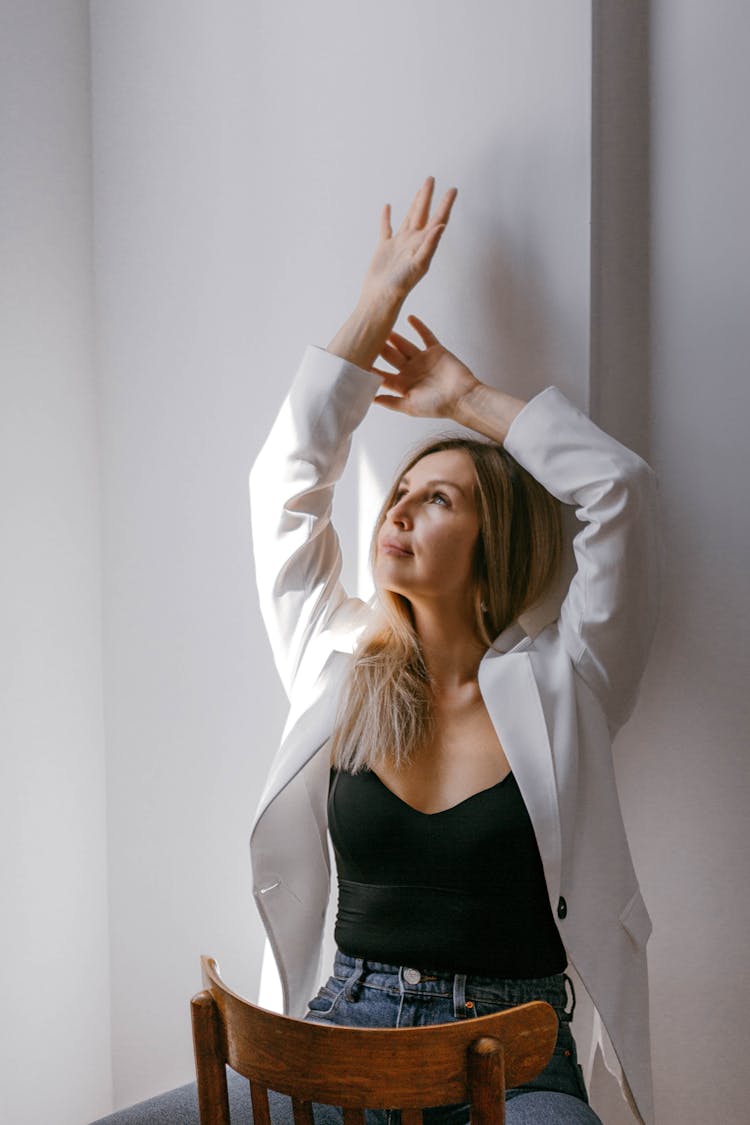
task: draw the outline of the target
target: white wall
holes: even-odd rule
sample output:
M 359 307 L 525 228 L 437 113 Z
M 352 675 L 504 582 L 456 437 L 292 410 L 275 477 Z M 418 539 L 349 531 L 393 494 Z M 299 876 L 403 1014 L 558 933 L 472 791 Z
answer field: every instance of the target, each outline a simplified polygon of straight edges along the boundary
M 531 394 L 553 380 L 584 404 L 587 398 L 589 211 L 589 4 L 519 6 L 385 3 L 372 8 L 344 3 L 266 5 L 112 1 L 92 5 L 97 288 L 101 367 L 106 702 L 115 1102 L 119 1106 L 189 1079 L 193 1073 L 186 1000 L 198 986 L 198 954 L 210 951 L 237 989 L 255 995 L 263 942 L 251 897 L 247 840 L 252 814 L 286 712 L 256 606 L 251 557 L 246 475 L 308 341 L 325 346 L 354 303 L 377 236 L 380 208 L 389 199 L 398 218 L 426 174 L 436 174 L 438 192 L 456 183 L 460 193 L 434 272 L 410 303 L 481 374 Z M 376 477 L 420 430 L 390 416 L 371 420 L 361 442 Z M 354 582 L 357 538 L 354 470 L 338 504 Z
M 92 345 L 91 184 L 88 5 L 78 0 L 0 5 L 0 374 L 0 504 L 2 535 L 0 580 L 0 960 L 3 966 L 3 1017 L 0 1029 L 0 1120 L 13 1125 L 78 1125 L 109 1108 L 111 1092 L 103 736 L 101 693 L 100 531 L 96 398 Z
M 635 2 L 601 60 L 594 91 L 608 112 L 594 121 L 595 170 L 591 386 L 588 382 L 589 58 L 588 5 L 524 4 L 511 19 L 496 5 L 389 4 L 371 12 L 346 4 L 284 6 L 102 0 L 92 5 L 98 363 L 104 548 L 99 558 L 99 486 L 92 318 L 88 28 L 85 3 L 0 5 L 2 307 L 0 441 L 2 610 L 1 847 L 6 1017 L 0 1039 L 0 1118 L 16 1123 L 85 1122 L 110 1108 L 100 607 L 103 583 L 115 1104 L 121 1105 L 192 1077 L 187 999 L 198 986 L 197 954 L 212 951 L 238 989 L 255 994 L 262 941 L 250 894 L 247 829 L 284 712 L 253 591 L 245 475 L 307 341 L 325 345 L 349 310 L 374 243 L 383 201 L 399 214 L 426 173 L 460 194 L 433 271 L 409 303 L 467 362 L 524 395 L 554 381 L 654 463 L 661 481 L 671 568 L 659 630 L 639 709 L 615 746 L 625 814 L 655 931 L 650 946 L 657 1115 L 662 1125 L 745 1121 L 747 866 L 747 545 L 748 303 L 746 217 L 750 167 L 743 145 L 748 14 L 741 0 Z M 356 580 L 358 466 L 380 478 L 414 432 L 403 419 L 371 417 L 337 506 Z M 626 1121 L 620 1101 L 597 1079 L 594 1090 L 607 1125 Z M 600 16 L 619 6 L 599 0 Z

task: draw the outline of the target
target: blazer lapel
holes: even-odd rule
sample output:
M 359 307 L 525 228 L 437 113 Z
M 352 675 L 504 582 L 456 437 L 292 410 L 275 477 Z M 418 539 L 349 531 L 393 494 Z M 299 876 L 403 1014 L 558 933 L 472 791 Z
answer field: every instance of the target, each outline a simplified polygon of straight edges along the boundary
M 558 801 L 552 753 L 542 705 L 529 654 L 525 651 L 497 652 L 490 650 L 479 666 L 479 685 L 489 714 L 515 776 L 533 825 L 544 869 L 551 904 L 556 911 L 560 892 L 561 834 Z M 508 640 L 505 632 L 499 639 L 501 648 L 503 639 Z

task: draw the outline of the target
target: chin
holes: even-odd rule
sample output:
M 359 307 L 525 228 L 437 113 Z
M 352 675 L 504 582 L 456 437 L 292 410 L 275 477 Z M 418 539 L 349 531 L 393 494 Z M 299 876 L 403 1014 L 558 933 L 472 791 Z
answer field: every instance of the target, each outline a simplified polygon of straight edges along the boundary
M 386 593 L 400 596 L 409 600 L 409 593 L 405 590 L 399 584 L 395 584 L 388 581 L 379 581 L 375 579 L 374 583 L 377 595 L 381 596 Z

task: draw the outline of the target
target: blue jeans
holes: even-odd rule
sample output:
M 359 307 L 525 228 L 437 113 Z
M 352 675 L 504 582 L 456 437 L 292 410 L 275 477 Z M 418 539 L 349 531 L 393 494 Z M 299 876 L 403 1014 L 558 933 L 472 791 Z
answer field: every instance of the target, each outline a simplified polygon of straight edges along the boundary
M 515 980 L 458 974 L 365 961 L 337 951 L 332 975 L 309 1004 L 305 1019 L 348 1026 L 375 1027 L 420 1026 L 482 1016 L 537 999 L 545 1000 L 554 1008 L 559 1020 L 557 1041 L 550 1062 L 534 1080 L 506 1091 L 506 1121 L 571 1124 L 602 1125 L 588 1104 L 588 1097 L 570 1026 L 576 999 L 570 978 L 563 974 L 539 978 Z M 425 1125 L 464 1125 L 468 1120 L 468 1105 L 432 1108 L 425 1113 Z M 395 1125 L 397 1118 L 392 1112 L 368 1111 L 369 1125 Z M 570 988 L 571 1006 L 567 1009 L 566 981 Z

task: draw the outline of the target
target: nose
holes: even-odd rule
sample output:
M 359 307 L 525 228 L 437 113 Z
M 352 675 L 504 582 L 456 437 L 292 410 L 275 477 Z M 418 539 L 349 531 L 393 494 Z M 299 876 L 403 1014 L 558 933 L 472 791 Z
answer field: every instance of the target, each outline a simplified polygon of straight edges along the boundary
M 408 502 L 405 497 L 395 502 L 387 512 L 387 519 L 395 525 L 401 527 L 408 527 L 411 523 L 411 517 Z

